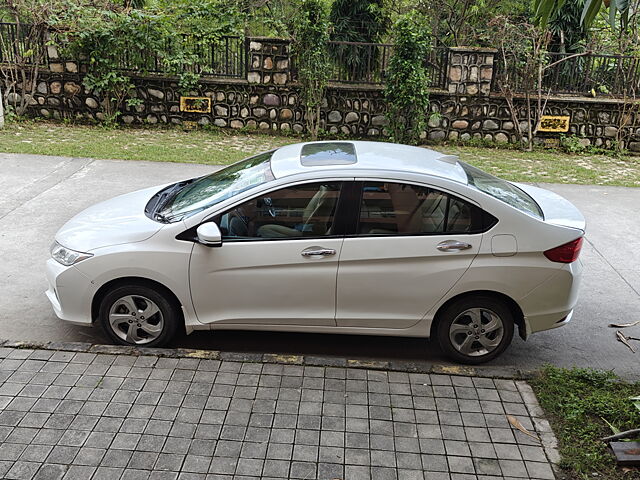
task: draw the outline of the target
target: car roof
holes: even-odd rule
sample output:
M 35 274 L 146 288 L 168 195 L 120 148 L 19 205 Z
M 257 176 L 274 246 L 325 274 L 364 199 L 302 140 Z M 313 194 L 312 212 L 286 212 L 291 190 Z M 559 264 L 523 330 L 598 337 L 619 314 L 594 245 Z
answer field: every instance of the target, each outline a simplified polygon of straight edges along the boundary
M 332 171 L 376 170 L 423 174 L 444 178 L 464 184 L 468 182 L 466 174 L 456 157 L 425 148 L 381 142 L 361 141 L 327 141 L 325 142 L 310 142 L 287 145 L 276 150 L 271 157 L 271 169 L 276 179 L 296 174 L 307 173 L 313 170 Z

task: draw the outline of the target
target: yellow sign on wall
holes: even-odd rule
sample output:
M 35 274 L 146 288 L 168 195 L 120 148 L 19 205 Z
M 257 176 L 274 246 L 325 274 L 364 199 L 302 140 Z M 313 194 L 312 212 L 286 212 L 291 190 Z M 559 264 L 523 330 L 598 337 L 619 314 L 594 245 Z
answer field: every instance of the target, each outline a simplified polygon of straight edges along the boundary
M 208 97 L 190 97 L 180 96 L 180 110 L 183 112 L 206 113 L 211 113 L 211 99 Z
M 568 132 L 569 130 L 570 116 L 556 116 L 544 115 L 541 119 L 538 129 L 539 132 Z

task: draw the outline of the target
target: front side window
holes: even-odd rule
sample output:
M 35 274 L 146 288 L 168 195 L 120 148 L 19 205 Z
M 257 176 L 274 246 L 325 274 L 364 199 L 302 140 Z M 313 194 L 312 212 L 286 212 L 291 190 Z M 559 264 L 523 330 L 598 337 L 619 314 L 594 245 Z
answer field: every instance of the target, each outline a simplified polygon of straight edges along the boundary
M 426 187 L 404 184 L 381 182 L 364 182 L 357 235 L 420 235 L 454 233 L 476 233 L 483 230 L 483 211 L 474 205 L 446 193 Z
M 335 234 L 334 221 L 342 184 L 337 182 L 298 185 L 271 192 L 249 200 L 219 216 L 216 220 L 220 227 L 225 240 L 295 239 L 329 236 Z
M 270 166 L 270 162 L 273 150 L 247 159 L 229 166 L 212 174 L 175 185 L 179 187 L 172 189 L 164 202 L 160 205 L 155 215 L 167 221 L 176 221 L 187 216 L 197 213 L 258 185 L 263 184 L 274 179 Z

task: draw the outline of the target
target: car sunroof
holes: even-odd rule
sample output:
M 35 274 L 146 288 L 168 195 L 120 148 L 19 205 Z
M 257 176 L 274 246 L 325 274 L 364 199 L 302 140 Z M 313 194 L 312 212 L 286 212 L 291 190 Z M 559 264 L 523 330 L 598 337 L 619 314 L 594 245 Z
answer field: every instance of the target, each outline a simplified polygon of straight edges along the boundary
M 307 144 L 302 147 L 301 154 L 301 165 L 307 167 L 315 166 L 338 165 L 347 165 L 357 163 L 357 159 L 354 144 L 349 142 L 328 142 L 324 143 L 317 143 Z

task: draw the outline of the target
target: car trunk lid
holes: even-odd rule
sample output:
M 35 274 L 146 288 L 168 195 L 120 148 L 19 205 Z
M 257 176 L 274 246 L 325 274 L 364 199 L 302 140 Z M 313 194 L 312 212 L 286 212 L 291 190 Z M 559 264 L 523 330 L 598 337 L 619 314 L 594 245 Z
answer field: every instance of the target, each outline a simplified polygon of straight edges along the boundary
M 533 198 L 542 210 L 544 217 L 544 221 L 551 224 L 577 229 L 585 233 L 586 222 L 584 217 L 577 207 L 563 197 L 551 191 L 530 185 L 513 182 L 516 186 L 524 191 Z

